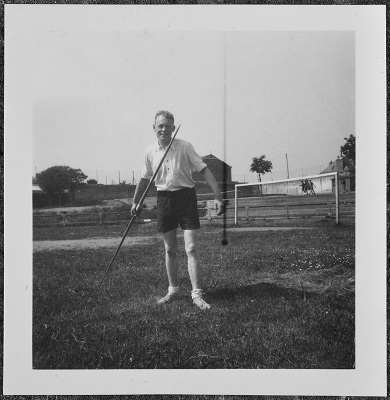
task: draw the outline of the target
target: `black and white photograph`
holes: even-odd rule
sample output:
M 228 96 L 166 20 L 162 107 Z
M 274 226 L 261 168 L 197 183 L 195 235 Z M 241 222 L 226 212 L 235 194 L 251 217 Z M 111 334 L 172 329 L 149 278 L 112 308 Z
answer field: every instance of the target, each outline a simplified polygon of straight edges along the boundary
M 4 394 L 57 395 L 213 395 L 220 399 L 241 395 L 296 396 L 386 396 L 386 363 L 386 10 L 384 6 L 328 6 L 54 5 L 5 5 L 4 115 L 5 155 Z

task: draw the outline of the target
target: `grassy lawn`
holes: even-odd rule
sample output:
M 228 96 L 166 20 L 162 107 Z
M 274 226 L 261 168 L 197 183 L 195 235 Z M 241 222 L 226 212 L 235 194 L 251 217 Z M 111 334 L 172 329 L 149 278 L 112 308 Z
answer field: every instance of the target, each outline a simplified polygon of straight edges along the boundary
M 179 261 L 181 278 L 182 298 L 172 305 L 157 307 L 156 300 L 166 293 L 168 285 L 165 270 L 163 244 L 157 237 L 155 244 L 122 248 L 99 292 L 97 287 L 115 250 L 101 248 L 96 250 L 43 252 L 34 254 L 33 323 L 33 367 L 39 369 L 89 369 L 236 368 L 315 369 L 354 368 L 355 349 L 354 288 L 355 266 L 355 234 L 353 226 L 329 227 L 315 227 L 305 230 L 229 232 L 229 245 L 221 246 L 221 231 L 217 226 L 207 226 L 200 238 L 200 254 L 206 299 L 214 306 L 207 312 L 199 311 L 190 301 L 190 282 L 187 274 L 183 240 L 179 239 Z M 123 236 L 124 226 L 96 227 L 34 230 L 34 239 L 80 239 L 84 237 Z M 155 226 L 139 225 L 134 228 L 132 235 L 150 234 L 155 232 Z

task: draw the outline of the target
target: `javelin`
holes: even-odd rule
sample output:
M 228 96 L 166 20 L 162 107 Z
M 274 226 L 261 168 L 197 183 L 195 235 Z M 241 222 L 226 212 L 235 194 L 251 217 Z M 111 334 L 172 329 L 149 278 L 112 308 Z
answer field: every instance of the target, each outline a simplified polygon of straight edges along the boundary
M 116 257 L 122 245 L 125 238 L 131 227 L 134 220 L 137 216 L 138 211 L 140 209 L 150 187 L 154 181 L 158 172 L 161 167 L 166 156 L 179 130 L 180 125 L 179 125 L 166 150 L 157 168 L 149 182 L 135 210 L 135 215 L 133 215 L 126 229 L 124 234 L 114 255 L 112 258 L 110 263 L 98 287 L 99 288 L 104 280 Z

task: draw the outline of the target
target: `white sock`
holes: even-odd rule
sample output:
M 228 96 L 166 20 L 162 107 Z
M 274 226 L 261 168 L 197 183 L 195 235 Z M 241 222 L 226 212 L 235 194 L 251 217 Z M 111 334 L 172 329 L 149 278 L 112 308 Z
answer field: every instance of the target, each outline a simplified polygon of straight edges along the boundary
M 192 299 L 198 298 L 202 298 L 202 289 L 195 289 L 191 291 L 191 295 Z
M 170 294 L 174 294 L 179 293 L 179 288 L 178 286 L 176 287 L 169 286 L 168 289 L 168 293 Z

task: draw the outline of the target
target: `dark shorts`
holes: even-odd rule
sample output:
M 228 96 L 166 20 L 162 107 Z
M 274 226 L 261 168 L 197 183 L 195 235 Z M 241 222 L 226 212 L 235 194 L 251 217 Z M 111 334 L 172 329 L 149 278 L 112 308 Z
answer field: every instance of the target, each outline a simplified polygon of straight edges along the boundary
M 175 191 L 157 191 L 157 230 L 161 233 L 166 233 L 180 226 L 182 230 L 192 230 L 200 228 L 200 224 L 197 206 L 197 200 L 196 193 L 194 188 L 185 188 Z

